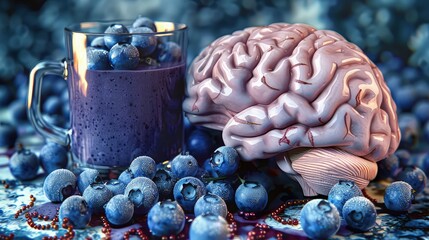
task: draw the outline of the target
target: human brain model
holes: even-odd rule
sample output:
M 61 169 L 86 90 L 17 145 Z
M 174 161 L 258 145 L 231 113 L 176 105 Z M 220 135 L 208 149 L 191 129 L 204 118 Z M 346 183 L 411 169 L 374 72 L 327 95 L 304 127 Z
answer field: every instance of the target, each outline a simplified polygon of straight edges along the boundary
M 400 139 L 396 113 L 396 106 L 385 83 L 381 72 L 357 46 L 347 41 L 336 32 L 316 29 L 308 25 L 279 23 L 267 26 L 247 28 L 219 38 L 202 51 L 192 64 L 187 82 L 186 97 L 182 106 L 188 118 L 192 123 L 221 131 L 225 145 L 235 147 L 244 162 L 275 157 L 280 168 L 299 182 L 306 196 L 321 194 L 327 195 L 331 187 L 341 179 L 353 180 L 363 189 L 377 174 L 377 162 L 391 154 L 397 149 Z

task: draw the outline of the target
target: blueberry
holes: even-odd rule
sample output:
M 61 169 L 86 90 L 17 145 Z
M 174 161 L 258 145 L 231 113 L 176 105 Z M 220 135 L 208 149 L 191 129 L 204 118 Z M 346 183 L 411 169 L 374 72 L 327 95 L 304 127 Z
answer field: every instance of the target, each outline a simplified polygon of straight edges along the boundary
M 377 162 L 378 169 L 377 176 L 380 179 L 388 178 L 390 177 L 394 177 L 397 173 L 399 169 L 399 159 L 397 155 L 393 154 L 382 160 Z
M 128 168 L 129 169 L 124 170 L 120 175 L 117 179 L 126 185 L 128 185 L 135 177 L 132 171 Z
M 44 101 L 43 106 L 43 111 L 45 114 L 52 115 L 62 115 L 62 102 L 60 98 L 61 97 L 54 96 L 50 96 Z
M 16 127 L 6 122 L 0 122 L 0 147 L 10 147 L 14 146 L 16 141 L 18 137 L 18 131 Z
M 109 51 L 108 51 L 104 49 L 90 47 L 88 48 L 87 49 L 87 64 L 88 64 L 87 68 L 91 70 L 107 70 L 111 69 L 109 58 Z
M 270 191 L 274 188 L 274 184 L 272 178 L 265 173 L 266 172 L 256 171 L 246 171 L 245 176 L 242 178 L 246 181 L 258 182 L 260 184 L 269 192 Z
M 156 32 L 157 31 L 156 26 L 153 20 L 150 19 L 146 17 L 139 16 L 133 23 L 132 26 L 134 28 L 142 27 L 146 27 L 150 29 L 154 32 Z
M 112 66 L 115 70 L 130 70 L 134 69 L 138 66 L 139 62 L 139 53 L 138 49 L 134 46 L 130 44 L 126 43 L 120 43 L 116 44 L 110 49 L 109 54 L 109 59 Z
M 192 132 L 187 140 L 187 151 L 189 151 L 190 155 L 194 156 L 197 160 L 202 162 L 206 159 L 210 158 L 210 157 L 215 149 L 215 142 L 211 135 L 205 131 L 198 129 Z
M 371 201 L 366 198 L 361 196 L 357 196 L 350 199 L 343 205 L 342 215 L 346 222 L 348 226 L 354 229 L 361 231 L 367 231 L 375 225 L 376 221 L 377 213 L 374 205 Z
M 94 169 L 87 169 L 80 173 L 77 179 L 77 183 L 78 189 L 80 193 L 83 193 L 87 187 L 94 183 L 99 183 L 103 180 L 102 179 L 98 171 Z
M 184 229 L 185 223 L 185 214 L 182 208 L 177 202 L 169 200 L 159 202 L 152 207 L 149 212 L 147 217 L 147 221 L 148 227 L 152 234 L 156 236 L 160 236 L 175 235 L 179 233 Z
M 217 178 L 218 177 L 219 177 L 215 171 L 213 169 L 210 162 L 211 162 L 211 158 L 206 159 L 203 163 L 203 167 L 205 171 L 206 171 L 209 176 Z
M 417 100 L 417 92 L 415 88 L 411 86 L 403 86 L 397 90 L 395 95 L 394 98 L 396 104 L 399 109 L 403 111 L 409 111 L 415 104 Z
M 65 147 L 56 143 L 50 142 L 43 146 L 41 150 L 40 149 L 39 157 L 43 170 L 48 174 L 57 169 L 66 168 L 67 166 L 68 159 L 68 155 L 67 151 Z
M 111 224 L 118 225 L 123 225 L 127 223 L 132 219 L 134 212 L 134 207 L 133 203 L 129 200 L 127 196 L 120 194 L 111 198 L 105 207 L 105 212 L 107 219 Z
M 199 198 L 195 204 L 194 209 L 194 216 L 198 216 L 202 214 L 208 213 L 220 216 L 224 218 L 226 218 L 228 210 L 227 211 L 227 206 L 225 202 L 222 198 L 217 195 L 209 193 L 206 194 Z
M 301 211 L 300 218 L 300 222 L 303 229 L 309 238 L 318 239 L 326 239 L 332 236 L 339 230 L 340 226 L 340 216 L 338 211 L 335 206 L 326 200 L 322 199 L 314 199 L 305 204 Z
M 423 100 L 418 102 L 415 104 L 412 111 L 413 111 L 413 113 L 422 124 L 426 123 L 429 119 L 429 101 L 427 100 Z
M 106 186 L 113 194 L 114 195 L 124 194 L 125 189 L 126 185 L 122 182 L 117 179 L 112 179 L 105 183 Z
M 50 173 L 45 179 L 43 186 L 43 190 L 46 197 L 52 202 L 61 202 L 75 193 L 76 185 L 77 180 L 75 175 L 70 171 L 66 169 L 57 169 Z
M 108 49 L 106 45 L 105 44 L 104 37 L 100 36 L 95 38 L 91 41 L 90 45 L 91 47 L 96 48 L 103 49 L 107 50 Z
M 171 162 L 171 170 L 174 176 L 179 179 L 184 177 L 191 176 L 196 176 L 196 175 L 198 171 L 198 163 L 196 159 L 192 156 L 187 153 L 184 154 L 182 153 L 174 157 L 174 158 Z
M 207 192 L 217 195 L 223 199 L 229 207 L 230 205 L 234 203 L 235 192 L 234 189 L 230 183 L 226 181 L 222 180 L 214 180 L 216 181 L 212 181 L 206 186 Z
M 237 206 L 241 211 L 248 212 L 259 212 L 263 211 L 267 204 L 268 200 L 268 195 L 266 190 L 261 184 L 254 182 L 246 181 L 239 186 L 236 190 L 235 195 L 235 202 Z
M 25 101 L 20 100 L 16 100 L 12 102 L 9 107 L 9 111 L 14 122 L 16 122 L 20 123 L 28 121 L 27 110 L 27 106 Z
M 400 129 L 401 135 L 400 147 L 408 149 L 413 148 L 418 144 L 420 128 L 419 123 L 417 119 L 414 115 L 407 113 L 405 113 L 398 116 L 398 124 Z
M 69 222 L 75 227 L 73 228 L 81 229 L 85 228 L 90 222 L 92 213 L 87 203 L 83 197 L 75 195 L 77 196 L 72 196 L 66 199 L 61 205 L 59 211 L 59 219 L 61 223 L 64 218 L 68 218 Z
M 171 171 L 165 168 L 158 168 L 156 172 L 155 176 L 153 180 L 157 187 L 159 192 L 160 198 L 161 199 L 167 199 L 172 198 L 173 194 L 173 188 L 177 181 L 172 175 Z
M 144 177 L 137 177 L 132 180 L 126 187 L 124 195 L 128 197 L 134 205 L 136 213 L 141 214 L 146 214 L 150 209 L 154 205 L 158 202 L 159 196 L 158 190 L 156 185 L 151 179 Z
M 61 115 L 54 115 L 42 114 L 43 119 L 48 123 L 52 125 L 57 126 L 64 127 L 65 125 L 65 121 L 63 116 Z
M 121 24 L 111 24 L 105 31 L 104 41 L 106 46 L 108 49 L 112 48 L 115 44 L 120 43 L 130 43 L 131 38 L 130 37 L 128 29 L 123 25 Z
M 100 213 L 103 211 L 103 207 L 113 196 L 113 194 L 104 184 L 100 183 L 94 183 L 85 189 L 82 195 L 88 204 L 88 205 L 93 213 Z
M 179 180 L 178 180 L 174 187 L 173 192 L 174 198 L 181 206 L 185 211 L 190 212 L 194 211 L 194 206 L 198 199 L 205 194 L 206 194 L 206 190 L 203 182 L 195 177 L 185 177 Z
M 14 91 L 10 89 L 10 87 L 6 85 L 0 85 L 0 108 L 3 107 L 7 106 L 13 101 L 14 97 Z
M 189 240 L 221 240 L 228 239 L 229 235 L 228 225 L 226 221 L 223 217 L 217 215 L 211 214 L 203 214 L 196 217 L 193 221 L 190 228 L 189 233 Z
M 400 212 L 405 211 L 407 211 L 411 206 L 412 201 L 414 198 L 415 191 L 408 183 L 401 181 L 396 181 L 391 184 L 386 188 L 384 196 L 384 202 L 386 207 L 391 210 Z
M 16 179 L 21 180 L 31 180 L 35 178 L 36 178 L 40 163 L 38 158 L 36 154 L 30 150 L 28 149 L 21 149 L 19 150 L 13 154 L 9 162 L 9 168 L 12 174 Z
M 409 164 L 411 157 L 411 155 L 409 151 L 405 149 L 399 149 L 394 153 L 397 157 L 399 161 L 399 165 L 402 166 L 407 166 Z
M 177 43 L 171 42 L 164 42 L 166 43 L 161 43 L 159 44 L 158 55 L 157 60 L 162 63 L 180 62 L 182 57 L 182 51 L 180 47 Z
M 155 50 L 158 42 L 156 36 L 152 34 L 154 33 L 150 28 L 146 27 L 138 27 L 130 30 L 131 33 L 133 33 L 131 43 L 133 45 L 138 49 L 140 58 L 145 57 L 146 57 L 153 53 Z
M 146 177 L 151 179 L 155 176 L 156 168 L 156 162 L 151 157 L 147 156 L 139 156 L 132 161 L 129 168 L 135 177 Z
M 211 158 L 210 163 L 213 169 L 217 174 L 219 176 L 230 176 L 234 174 L 237 170 L 239 165 L 239 161 L 240 161 L 238 153 L 234 148 L 226 146 L 221 146 L 215 150 Z
M 418 193 L 422 192 L 426 186 L 427 178 L 426 174 L 419 168 L 415 166 L 407 166 L 397 175 L 396 180 L 398 181 L 402 181 L 406 182 L 411 185 L 412 188 Z
M 347 201 L 353 197 L 359 196 L 363 196 L 362 192 L 359 188 L 353 181 L 341 180 L 331 188 L 328 194 L 328 201 L 332 203 L 337 209 L 340 215 L 342 214 L 342 209 L 344 205 Z

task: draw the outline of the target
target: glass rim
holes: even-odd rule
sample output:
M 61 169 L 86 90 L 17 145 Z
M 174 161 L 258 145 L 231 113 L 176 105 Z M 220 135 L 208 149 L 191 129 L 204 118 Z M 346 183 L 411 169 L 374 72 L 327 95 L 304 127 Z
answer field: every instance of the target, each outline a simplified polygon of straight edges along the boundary
M 118 19 L 120 20 L 112 20 L 92 21 L 72 23 L 64 28 L 65 31 L 71 33 L 76 33 L 95 36 L 103 36 L 108 34 L 101 32 L 92 32 L 84 31 L 84 29 L 89 29 L 89 28 L 104 24 L 116 24 L 114 23 L 122 24 L 126 23 L 127 24 L 132 24 L 135 20 Z M 150 33 L 115 33 L 118 35 L 149 35 L 166 34 L 170 34 L 185 31 L 189 28 L 185 23 L 179 23 L 168 21 L 154 21 L 155 25 L 159 24 L 163 25 L 167 24 L 172 25 L 175 27 L 173 30 L 161 31 Z

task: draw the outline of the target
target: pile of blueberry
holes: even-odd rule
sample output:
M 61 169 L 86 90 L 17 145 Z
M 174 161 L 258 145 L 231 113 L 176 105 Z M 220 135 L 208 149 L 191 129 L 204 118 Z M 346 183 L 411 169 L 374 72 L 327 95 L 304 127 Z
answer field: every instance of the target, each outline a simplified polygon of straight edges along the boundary
M 91 169 L 85 170 L 76 177 L 72 172 L 66 169 L 58 169 L 51 172 L 44 181 L 43 189 L 46 197 L 53 202 L 62 202 L 59 212 L 60 220 L 66 217 L 77 228 L 84 228 L 90 221 L 92 214 L 105 214 L 109 222 L 115 226 L 123 226 L 130 222 L 133 216 L 147 215 L 147 224 L 152 234 L 156 236 L 167 236 L 180 233 L 184 229 L 185 221 L 185 213 L 193 213 L 196 217 L 190 228 L 191 239 L 201 239 L 202 234 L 209 229 L 215 239 L 222 239 L 227 237 L 229 233 L 226 217 L 229 210 L 237 208 L 245 212 L 260 212 L 264 210 L 268 201 L 268 193 L 263 185 L 255 181 L 238 180 L 237 172 L 240 160 L 237 152 L 233 147 L 221 146 L 214 151 L 211 157 L 207 160 L 208 164 L 205 169 L 199 166 L 197 160 L 188 153 L 181 153 L 168 162 L 157 164 L 150 156 L 139 156 L 132 161 L 128 169 L 124 170 L 117 179 L 102 181 L 99 171 Z M 80 194 L 76 196 L 76 187 Z
M 166 41 L 161 36 L 156 34 L 157 30 L 156 26 L 153 20 L 145 17 L 138 17 L 131 26 L 127 27 L 122 24 L 112 24 L 105 30 L 104 35 L 93 39 L 87 49 L 87 53 L 88 69 L 95 70 L 107 70 L 111 69 L 118 70 L 131 70 L 135 69 L 141 64 L 155 66 L 162 63 L 167 63 L 180 62 L 182 57 L 182 51 L 180 46 L 176 43 L 172 41 Z
M 326 239 L 332 236 L 339 230 L 341 223 L 341 218 L 344 219 L 348 227 L 354 231 L 365 232 L 375 226 L 376 222 L 377 212 L 375 206 L 372 201 L 365 197 L 361 191 L 353 181 L 340 181 L 332 187 L 328 195 L 328 199 L 315 199 L 308 202 L 303 208 L 300 214 L 301 225 L 304 231 L 310 238 L 319 239 Z M 420 182 L 419 188 L 426 185 L 426 176 L 419 173 L 403 170 L 403 174 L 408 177 L 400 178 L 405 181 L 396 181 L 392 183 L 385 189 L 384 200 L 385 206 L 388 210 L 401 213 L 406 211 L 410 208 L 416 194 L 418 193 L 409 183 Z

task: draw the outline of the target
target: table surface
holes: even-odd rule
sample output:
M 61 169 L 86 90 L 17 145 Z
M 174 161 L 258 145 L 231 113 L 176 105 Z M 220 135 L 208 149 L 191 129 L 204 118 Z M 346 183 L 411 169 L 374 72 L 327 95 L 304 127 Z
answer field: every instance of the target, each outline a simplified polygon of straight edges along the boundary
M 0 180 L 5 180 L 9 187 L 5 188 L 4 184 L 0 185 L 0 238 L 13 233 L 16 239 L 40 239 L 44 236 L 61 236 L 66 233 L 66 229 L 52 230 L 33 230 L 26 222 L 24 214 L 15 219 L 14 215 L 18 209 L 29 203 L 31 194 L 37 198 L 33 206 L 28 212 L 38 211 L 39 213 L 53 217 L 59 204 L 52 204 L 44 195 L 42 189 L 44 177 L 41 169 L 39 178 L 32 181 L 24 182 L 16 181 L 10 173 L 8 166 L 9 157 L 4 154 L 5 149 L 0 149 L 0 153 L 4 153 L 0 157 Z M 429 187 L 416 196 L 414 203 L 407 213 L 396 214 L 387 210 L 384 206 L 382 197 L 385 187 L 390 183 L 387 181 L 373 182 L 365 189 L 367 194 L 377 200 L 376 207 L 378 215 L 375 227 L 367 232 L 355 232 L 347 228 L 343 219 L 339 232 L 331 239 L 429 239 Z M 277 234 L 282 233 L 283 238 L 292 239 L 306 239 L 305 235 L 300 225 L 283 225 L 269 217 L 268 213 L 254 220 L 245 220 L 236 213 L 234 215 L 239 227 L 235 239 L 246 239 L 249 231 L 254 231 L 258 232 L 257 223 L 264 223 L 270 226 L 264 238 L 269 239 L 276 239 Z M 93 216 L 90 226 L 82 230 L 75 230 L 76 235 L 75 239 L 84 239 L 88 237 L 95 239 L 100 239 L 104 237 L 100 220 L 100 216 Z M 112 239 L 121 239 L 124 233 L 131 228 L 143 228 L 149 236 L 144 219 L 135 219 L 132 225 L 120 228 L 112 228 Z M 28 134 L 20 134 L 26 136 L 24 140 L 27 146 L 32 146 L 37 151 L 44 140 L 33 134 L 27 128 Z M 287 208 L 281 216 L 285 218 L 298 218 L 303 205 L 299 205 Z M 271 209 L 279 206 L 281 202 L 294 200 L 290 192 L 278 195 L 271 202 Z M 33 219 L 38 224 L 47 224 L 42 220 Z M 184 232 L 188 229 L 191 221 L 187 221 Z M 131 236 L 132 240 L 137 236 Z

